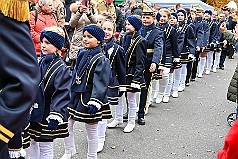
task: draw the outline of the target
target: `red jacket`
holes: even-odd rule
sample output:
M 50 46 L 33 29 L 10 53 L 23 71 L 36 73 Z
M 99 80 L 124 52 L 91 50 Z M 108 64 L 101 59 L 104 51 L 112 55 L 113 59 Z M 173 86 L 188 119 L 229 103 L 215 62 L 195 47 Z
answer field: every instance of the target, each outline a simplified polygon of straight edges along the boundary
M 43 30 L 48 27 L 55 26 L 59 26 L 59 25 L 54 18 L 52 14 L 49 15 L 45 14 L 44 14 L 40 11 L 38 11 L 38 16 L 37 20 L 36 20 L 35 11 L 32 11 L 30 14 L 30 22 L 29 20 L 30 26 L 30 31 L 33 39 L 36 52 L 37 56 L 41 55 L 40 54 L 41 48 L 40 39 L 40 35 L 42 31 Z M 34 22 L 36 21 L 36 23 Z
M 236 121 L 231 128 L 228 133 L 225 139 L 225 141 L 224 146 L 222 150 L 218 151 L 218 157 L 216 158 L 221 159 L 238 159 L 238 122 L 236 119 Z

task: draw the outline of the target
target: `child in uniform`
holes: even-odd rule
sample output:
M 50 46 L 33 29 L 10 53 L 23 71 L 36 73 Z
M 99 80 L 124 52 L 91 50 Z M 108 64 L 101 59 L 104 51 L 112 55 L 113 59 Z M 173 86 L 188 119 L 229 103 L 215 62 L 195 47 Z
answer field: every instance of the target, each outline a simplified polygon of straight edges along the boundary
M 127 18 L 126 25 L 126 29 L 127 33 L 124 38 L 122 43 L 122 47 L 127 51 L 126 58 L 126 82 L 127 96 L 129 108 L 128 123 L 126 127 L 122 130 L 126 133 L 132 132 L 135 126 L 135 120 L 137 108 L 136 99 L 136 92 L 138 92 L 142 89 L 146 89 L 143 73 L 145 69 L 145 62 L 147 45 L 147 41 L 141 36 L 140 31 L 139 31 L 142 26 L 142 23 L 140 19 L 139 19 L 135 16 L 130 16 Z M 115 109 L 116 113 L 115 119 L 110 123 L 107 125 L 109 128 L 113 128 L 123 123 L 123 111 L 124 107 L 122 102 L 122 98 L 120 96 L 118 105 L 115 105 Z
M 113 19 L 109 20 L 110 19 L 107 19 L 101 22 L 102 28 L 103 29 L 105 33 L 103 49 L 104 53 L 109 60 L 110 60 L 111 70 L 111 74 L 107 93 L 109 102 L 110 102 L 110 105 L 118 105 L 118 97 L 122 95 L 126 90 L 125 84 L 126 80 L 126 73 L 125 58 L 125 54 L 124 50 L 120 45 L 116 44 L 115 40 L 113 36 L 115 32 L 115 24 Z M 103 120 L 98 122 L 98 138 L 99 136 L 98 152 L 102 151 L 104 145 L 106 128 L 107 124 L 107 119 L 103 119 Z
M 72 82 L 71 94 L 72 94 L 71 100 L 68 107 L 70 115 L 69 125 L 69 129 L 70 135 L 64 140 L 65 146 L 65 153 L 61 159 L 68 159 L 72 157 L 76 152 L 74 138 L 73 125 L 75 121 L 84 122 L 86 128 L 88 144 L 88 148 L 87 159 L 97 159 L 98 139 L 98 134 L 97 130 L 98 122 L 104 119 L 109 119 L 112 117 L 107 97 L 107 93 L 111 71 L 110 62 L 105 56 L 102 52 L 102 46 L 101 46 L 104 41 L 105 33 L 99 26 L 95 25 L 88 25 L 83 28 L 83 42 L 84 48 L 80 49 L 79 53 L 78 53 L 72 77 L 73 81 Z
M 67 125 L 68 118 L 69 116 L 67 106 L 70 100 L 71 77 L 69 69 L 64 62 L 61 57 L 61 50 L 64 45 L 65 40 L 64 36 L 64 32 L 61 28 L 55 27 L 49 27 L 42 31 L 40 36 L 41 46 L 41 58 L 39 62 L 40 69 L 41 73 L 41 80 L 39 86 L 37 96 L 30 117 L 30 121 L 29 132 L 31 139 L 30 147 L 26 149 L 26 153 L 27 152 L 30 159 L 53 159 L 54 156 L 53 151 L 53 140 L 56 138 L 63 138 L 69 136 Z

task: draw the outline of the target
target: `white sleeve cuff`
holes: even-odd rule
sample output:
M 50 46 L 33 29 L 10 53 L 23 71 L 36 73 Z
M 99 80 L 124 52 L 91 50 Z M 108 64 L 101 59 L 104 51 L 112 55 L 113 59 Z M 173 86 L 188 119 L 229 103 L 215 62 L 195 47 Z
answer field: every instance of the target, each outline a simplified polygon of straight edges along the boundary
M 60 123 L 58 124 L 63 124 L 63 121 L 61 117 L 57 115 L 53 114 L 50 114 L 46 119 L 48 122 L 48 124 L 50 119 L 56 120 Z
M 135 88 L 140 89 L 140 85 L 135 83 L 131 83 L 131 87 Z
M 120 91 L 123 92 L 121 91 L 125 92 L 126 91 L 126 87 L 119 87 L 119 91 Z
M 19 150 L 13 150 L 15 151 L 9 150 L 9 154 L 10 158 L 16 158 L 25 157 L 26 155 L 26 151 L 23 149 Z
M 97 107 L 99 111 L 101 108 L 101 104 L 98 103 L 94 101 L 90 101 L 89 100 L 88 105 L 93 105 Z
M 160 67 L 159 65 L 158 70 L 164 70 L 165 67 L 161 66 Z

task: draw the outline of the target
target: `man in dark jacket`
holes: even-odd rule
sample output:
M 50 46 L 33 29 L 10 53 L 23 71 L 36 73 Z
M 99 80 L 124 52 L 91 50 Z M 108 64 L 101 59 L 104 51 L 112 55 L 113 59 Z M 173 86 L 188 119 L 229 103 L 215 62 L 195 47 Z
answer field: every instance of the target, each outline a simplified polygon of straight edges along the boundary
M 71 17 L 70 5 L 73 3 L 75 3 L 75 0 L 65 0 L 64 4 L 66 12 L 66 15 L 65 22 L 69 22 Z
M 121 10 L 116 7 L 115 6 L 116 16 L 116 31 L 119 32 L 121 31 L 123 26 L 124 20 L 123 15 Z
M 21 130 L 26 122 L 29 111 L 35 98 L 37 91 L 36 92 L 40 79 L 40 75 L 34 47 L 32 39 L 30 33 L 28 21 L 29 15 L 29 4 L 27 0 L 13 0 L 14 2 L 10 1 L 0 0 L 0 29 L 5 31 L 0 31 L 0 52 L 1 56 L 0 61 L 0 121 L 0 159 L 9 159 L 9 150 L 10 152 L 12 147 L 15 151 L 19 151 L 22 149 L 21 142 L 21 136 L 16 134 L 21 134 Z M 13 13 L 21 13 L 19 14 L 11 14 L 10 10 Z M 12 8 L 18 9 L 17 11 L 13 9 Z M 24 159 L 24 156 L 19 157 Z M 17 158 L 16 156 L 13 158 Z

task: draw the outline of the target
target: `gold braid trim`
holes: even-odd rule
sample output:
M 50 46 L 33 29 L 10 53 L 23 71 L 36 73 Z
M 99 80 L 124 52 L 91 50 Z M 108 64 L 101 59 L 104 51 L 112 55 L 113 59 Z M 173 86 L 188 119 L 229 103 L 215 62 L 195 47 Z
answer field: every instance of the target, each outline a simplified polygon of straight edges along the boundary
M 15 20 L 24 22 L 28 20 L 29 20 L 30 16 L 29 11 L 29 4 L 27 0 L 0 0 L 0 12 L 4 15 L 11 18 L 15 19 Z

